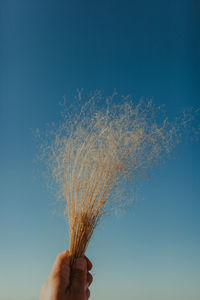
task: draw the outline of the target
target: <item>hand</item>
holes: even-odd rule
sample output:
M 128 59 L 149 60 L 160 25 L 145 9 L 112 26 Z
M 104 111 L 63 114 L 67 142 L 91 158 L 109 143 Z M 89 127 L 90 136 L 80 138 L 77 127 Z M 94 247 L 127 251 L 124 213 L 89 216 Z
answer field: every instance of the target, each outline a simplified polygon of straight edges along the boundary
M 54 263 L 51 271 L 46 281 L 41 290 L 40 300 L 87 300 L 90 295 L 89 287 L 93 280 L 92 276 L 89 272 L 92 268 L 92 264 L 87 257 L 81 258 L 76 259 L 76 260 L 72 267 L 72 270 L 70 270 L 70 260 L 69 251 L 64 251 L 59 254 L 56 259 Z M 71 283 L 70 280 L 70 275 L 71 277 Z

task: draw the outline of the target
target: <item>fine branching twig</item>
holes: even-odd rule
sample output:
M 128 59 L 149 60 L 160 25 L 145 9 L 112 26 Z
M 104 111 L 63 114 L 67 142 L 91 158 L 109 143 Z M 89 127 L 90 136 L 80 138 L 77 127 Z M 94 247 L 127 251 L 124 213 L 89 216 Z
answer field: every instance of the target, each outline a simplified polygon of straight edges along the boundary
M 76 113 L 72 112 L 69 114 L 65 108 L 62 121 L 57 129 L 52 131 L 53 133 L 52 138 L 42 145 L 42 158 L 44 158 L 61 194 L 65 197 L 66 203 L 65 217 L 69 225 L 70 253 L 73 262 L 75 258 L 83 256 L 85 252 L 94 230 L 103 215 L 111 205 L 115 203 L 117 193 L 122 188 L 124 183 L 128 181 L 132 182 L 136 177 L 144 175 L 149 168 L 154 168 L 160 160 L 163 154 L 169 153 L 180 140 L 181 132 L 179 126 L 171 123 L 163 116 L 161 107 L 155 108 L 151 101 L 140 101 L 136 106 L 128 97 L 124 99 L 122 103 L 114 104 L 110 98 L 107 104 L 95 104 L 95 99 L 100 98 L 100 94 L 96 92 L 91 96 L 89 101 L 85 104 L 81 105 L 81 109 Z M 78 100 L 80 103 L 81 95 L 79 92 Z

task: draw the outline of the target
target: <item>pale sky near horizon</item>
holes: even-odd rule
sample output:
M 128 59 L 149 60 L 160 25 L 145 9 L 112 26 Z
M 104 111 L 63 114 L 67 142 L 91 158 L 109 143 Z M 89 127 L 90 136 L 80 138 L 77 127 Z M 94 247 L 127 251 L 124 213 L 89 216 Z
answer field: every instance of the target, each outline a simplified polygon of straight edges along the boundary
M 120 94 L 131 93 L 136 101 L 142 97 L 151 98 L 156 105 L 164 104 L 168 115 L 173 118 L 186 108 L 200 105 L 200 88 L 199 84 L 200 72 L 200 22 L 199 18 L 200 2 L 193 0 L 150 0 L 125 1 L 37 0 L 0 0 L 1 13 L 0 92 L 0 176 L 1 180 L 0 199 L 0 300 L 38 300 L 40 288 L 46 277 L 57 254 L 68 246 L 67 231 L 63 218 L 52 213 L 56 207 L 55 200 L 45 187 L 41 179 L 34 177 L 36 148 L 30 128 L 44 128 L 46 123 L 60 120 L 60 108 L 59 103 L 65 95 L 70 97 L 76 88 L 93 89 L 103 89 L 105 95 L 110 95 L 115 87 Z M 200 300 L 200 215 L 199 211 L 200 177 L 200 142 L 184 142 L 175 150 L 174 159 L 170 160 L 153 172 L 152 179 L 143 182 L 136 196 L 136 202 L 125 213 L 107 216 L 96 230 L 87 253 L 94 266 L 93 271 L 94 281 L 91 288 L 91 300 L 107 299 L 112 300 Z

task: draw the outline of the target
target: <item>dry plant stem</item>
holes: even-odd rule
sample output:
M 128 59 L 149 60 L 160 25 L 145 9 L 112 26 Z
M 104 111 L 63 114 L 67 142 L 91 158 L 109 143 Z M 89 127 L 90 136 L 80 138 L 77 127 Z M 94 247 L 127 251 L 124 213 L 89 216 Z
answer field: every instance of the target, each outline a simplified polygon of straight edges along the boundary
M 84 255 L 85 251 L 93 232 L 98 222 L 97 221 L 101 213 L 101 208 L 104 207 L 109 195 L 112 191 L 115 185 L 111 186 L 114 180 L 118 173 L 125 163 L 133 149 L 130 149 L 122 158 L 120 162 L 114 170 L 111 170 L 114 172 L 109 172 L 109 177 L 106 173 L 104 179 L 100 180 L 101 176 L 101 172 L 98 172 L 102 169 L 93 169 L 92 175 L 96 175 L 89 178 L 94 180 L 94 185 L 89 181 L 88 187 L 89 185 L 88 197 L 87 202 L 88 200 L 89 205 L 87 213 L 77 214 L 75 211 L 75 205 L 72 206 L 70 211 L 70 198 L 66 196 L 69 215 L 69 219 L 73 214 L 74 218 L 70 224 L 70 252 L 73 262 L 75 258 L 80 257 Z M 75 182 L 73 182 L 73 190 L 72 194 L 74 195 L 75 199 L 72 199 L 72 203 L 75 204 L 77 200 L 80 187 L 80 171 L 78 177 L 77 192 L 75 196 L 74 191 Z M 98 199 L 99 193 L 94 196 L 95 190 L 102 191 L 101 195 Z M 75 169 L 73 171 L 73 179 L 75 175 Z M 75 162 L 75 167 L 77 163 L 77 158 Z M 105 158 L 109 158 L 108 154 Z M 78 158 L 81 157 L 79 153 Z
M 87 246 L 94 230 L 100 218 L 101 214 L 111 192 L 121 181 L 114 180 L 123 168 L 130 155 L 137 146 L 137 138 L 132 145 L 122 153 L 113 153 L 121 142 L 120 139 L 118 141 L 111 139 L 112 143 L 106 145 L 105 149 L 97 148 L 97 154 L 96 149 L 92 149 L 95 140 L 92 133 L 88 136 L 87 136 L 84 142 L 78 150 L 75 157 L 73 169 L 71 173 L 71 185 L 68 189 L 72 192 L 66 195 L 70 228 L 70 254 L 72 258 L 72 262 L 76 258 L 84 255 Z M 108 133 L 104 138 L 106 143 L 108 143 L 109 133 L 111 136 L 112 130 L 112 126 L 101 129 L 100 135 L 94 137 L 97 139 L 102 137 L 103 133 Z M 90 166 L 90 162 L 88 160 L 86 166 L 84 166 L 84 161 L 87 160 L 87 156 L 91 154 L 91 148 L 94 152 L 92 153 L 96 154 L 98 159 L 95 167 L 95 161 L 93 161 L 94 166 Z M 87 167 L 89 162 L 89 170 L 91 174 L 87 183 L 84 179 L 83 174 Z M 143 135 L 140 144 L 146 138 L 150 139 L 152 133 L 148 136 Z M 116 154 L 118 154 L 116 164 L 114 160 L 110 165 L 110 162 Z M 136 158 L 134 161 L 140 164 L 141 160 L 140 158 L 137 162 Z M 83 194 L 80 200 L 80 191 L 81 189 Z M 79 202 L 81 200 L 81 206 L 77 207 Z M 83 151 L 85 156 L 81 156 Z
M 110 207 L 114 207 L 117 203 L 117 195 L 123 187 L 124 183 L 131 182 L 138 177 L 144 176 L 149 168 L 155 167 L 160 160 L 163 154 L 169 153 L 179 141 L 177 132 L 182 130 L 174 125 L 169 123 L 163 116 L 159 118 L 160 110 L 154 108 L 151 101 L 145 102 L 140 102 L 137 106 L 130 102 L 125 102 L 120 105 L 109 105 L 104 109 L 95 109 L 95 105 L 89 100 L 87 104 L 81 108 L 81 114 L 70 121 L 65 115 L 62 123 L 56 132 L 52 144 L 47 143 L 42 150 L 47 164 L 60 193 L 66 200 L 66 209 L 65 213 L 66 219 L 69 225 L 70 249 L 71 263 L 77 258 L 83 256 L 94 231 L 101 218 Z M 95 95 L 91 98 L 94 102 Z M 188 121 L 184 120 L 184 126 Z

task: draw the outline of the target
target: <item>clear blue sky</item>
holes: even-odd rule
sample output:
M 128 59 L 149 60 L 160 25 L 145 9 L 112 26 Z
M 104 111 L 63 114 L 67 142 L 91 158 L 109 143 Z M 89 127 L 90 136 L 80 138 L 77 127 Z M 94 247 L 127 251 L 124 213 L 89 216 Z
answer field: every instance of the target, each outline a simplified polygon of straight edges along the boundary
M 30 128 L 43 128 L 45 123 L 59 120 L 60 107 L 58 103 L 64 95 L 69 95 L 77 88 L 93 89 L 102 88 L 108 96 L 115 88 L 122 94 L 132 93 L 136 100 L 142 97 L 153 97 L 155 104 L 166 104 L 166 110 L 170 116 L 175 116 L 183 109 L 200 103 L 200 56 L 200 6 L 199 1 L 185 0 L 162 1 L 156 0 L 108 1 L 54 0 L 1 0 L 0 53 L 0 177 L 1 181 L 0 196 L 0 300 L 38 300 L 39 290 L 49 271 L 56 255 L 68 245 L 66 226 L 62 218 L 51 213 L 55 208 L 53 197 L 45 188 L 41 179 L 34 179 L 34 160 L 36 149 Z M 113 300 L 195 300 L 200 299 L 200 215 L 199 211 L 200 205 L 200 143 L 182 144 L 175 153 L 175 159 L 168 162 L 156 171 L 150 181 L 143 182 L 138 197 L 139 201 L 124 214 L 106 218 L 97 229 L 87 252 L 94 264 L 93 276 L 94 280 L 91 299 L 98 300 L 106 299 Z

